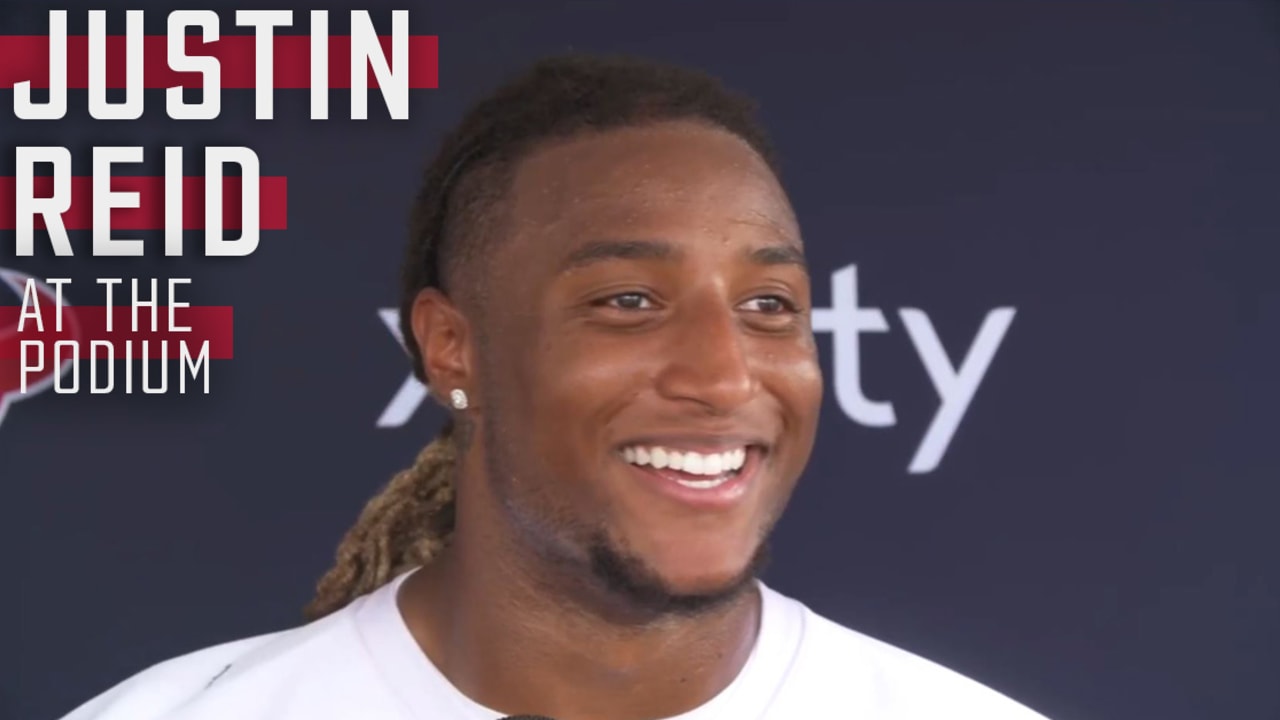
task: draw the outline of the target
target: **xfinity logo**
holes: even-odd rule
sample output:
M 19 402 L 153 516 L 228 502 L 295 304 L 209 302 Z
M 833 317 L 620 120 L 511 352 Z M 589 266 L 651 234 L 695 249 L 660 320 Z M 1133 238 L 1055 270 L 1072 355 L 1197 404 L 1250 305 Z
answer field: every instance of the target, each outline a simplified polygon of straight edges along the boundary
M 963 358 L 957 365 L 948 356 L 926 312 L 915 308 L 900 308 L 897 314 L 928 378 L 937 394 L 939 403 L 908 466 L 908 472 L 915 474 L 927 473 L 937 468 L 983 379 L 1017 311 L 1011 307 L 1000 307 L 989 311 Z M 869 399 L 862 388 L 860 336 L 864 333 L 885 333 L 891 329 L 885 312 L 876 307 L 861 307 L 858 301 L 856 264 L 834 271 L 832 278 L 832 305 L 825 308 L 814 307 L 812 320 L 815 333 L 832 333 L 834 379 L 832 384 L 838 407 L 853 421 L 868 427 L 893 427 L 898 421 L 892 402 Z M 406 423 L 427 397 L 427 389 L 410 374 L 377 421 L 378 427 L 397 427 Z M 381 309 L 378 314 L 397 342 L 402 343 L 396 309 Z
M 1015 314 L 1015 308 L 1003 307 L 989 311 L 958 369 L 949 359 L 926 312 L 916 308 L 901 308 L 898 313 L 910 340 L 939 398 L 939 405 L 908 467 L 910 473 L 928 473 L 937 467 L 987 371 Z M 812 321 L 815 332 L 831 332 L 832 336 L 835 397 L 841 410 L 853 421 L 870 427 L 890 427 L 898 423 L 892 402 L 871 400 L 862 392 L 860 335 L 865 332 L 887 332 L 889 328 L 885 313 L 878 308 L 860 307 L 858 302 L 856 264 L 836 270 L 832 277 L 832 307 L 814 308 Z
M 398 427 L 406 423 L 428 396 L 427 387 L 416 379 L 411 372 L 405 380 L 377 421 L 377 426 L 381 428 Z M 399 326 L 399 311 L 395 308 L 383 308 L 378 311 L 379 316 L 402 349 L 404 348 L 403 336 Z

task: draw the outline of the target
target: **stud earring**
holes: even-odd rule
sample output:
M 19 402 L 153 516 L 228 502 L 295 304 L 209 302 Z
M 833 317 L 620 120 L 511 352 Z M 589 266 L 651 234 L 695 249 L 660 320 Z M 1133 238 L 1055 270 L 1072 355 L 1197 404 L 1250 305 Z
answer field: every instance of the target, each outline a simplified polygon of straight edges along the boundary
M 459 410 L 465 410 L 468 406 L 468 399 L 466 393 L 461 389 L 452 389 L 449 394 L 451 403 L 453 408 Z

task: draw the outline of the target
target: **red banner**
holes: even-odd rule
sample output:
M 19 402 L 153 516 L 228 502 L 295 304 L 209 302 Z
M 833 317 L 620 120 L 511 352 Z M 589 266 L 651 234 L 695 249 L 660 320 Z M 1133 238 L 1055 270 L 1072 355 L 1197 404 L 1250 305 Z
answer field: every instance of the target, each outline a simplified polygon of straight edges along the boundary
M 139 192 L 139 207 L 113 209 L 110 225 L 115 230 L 164 230 L 165 201 L 163 176 L 116 176 L 109 179 L 112 192 Z M 285 177 L 260 177 L 259 194 L 259 230 L 278 230 L 287 228 L 287 181 Z M 71 206 L 61 217 L 67 230 L 91 229 L 93 216 L 92 176 L 78 176 L 71 179 Z M 182 212 L 184 229 L 203 229 L 205 222 L 205 177 L 188 176 L 182 179 Z M 242 178 L 237 175 L 222 178 L 222 220 L 224 229 L 240 229 L 242 216 Z M 0 230 L 10 230 L 16 228 L 16 178 L 0 176 Z M 53 196 L 54 180 L 51 176 L 33 177 L 34 195 L 39 198 Z M 43 217 L 36 214 L 34 227 L 45 229 Z
M 224 37 L 206 44 L 199 36 L 186 36 L 186 55 L 193 56 L 217 57 L 220 65 L 220 87 L 224 89 L 256 88 L 256 37 L 239 35 Z M 0 36 L 0 89 L 11 89 L 16 82 L 30 81 L 33 88 L 47 88 L 49 75 L 49 38 L 45 36 Z M 311 84 L 311 37 L 305 36 L 273 36 L 273 86 L 279 89 L 309 88 Z M 203 76 L 198 73 L 173 71 L 168 64 L 167 35 L 147 35 L 143 42 L 144 83 L 146 88 L 201 87 Z M 438 84 L 438 36 L 409 36 L 408 41 L 408 84 L 410 88 L 436 88 Z M 350 36 L 330 36 L 328 40 L 328 87 L 333 88 L 350 88 Z M 67 87 L 74 89 L 88 88 L 88 36 L 68 36 L 67 41 Z M 105 80 L 108 88 L 125 88 L 126 67 L 125 36 L 106 37 L 105 50 L 106 57 Z M 391 58 L 391 36 L 380 36 L 379 40 L 389 63 Z M 371 68 L 368 72 L 368 88 L 379 87 Z
M 0 361 L 17 361 L 22 359 L 22 342 L 39 340 L 43 346 L 43 358 L 45 366 L 53 366 L 56 342 L 66 341 L 76 344 L 64 346 L 60 360 L 67 360 L 74 350 L 79 358 L 148 359 L 198 357 L 204 343 L 208 342 L 208 359 L 213 360 L 231 359 L 233 355 L 233 308 L 228 306 L 200 306 L 172 308 L 173 322 L 170 326 L 170 307 L 157 306 L 152 326 L 152 307 L 143 307 L 136 310 L 126 306 L 112 306 L 110 314 L 104 306 L 64 306 L 61 330 L 56 326 L 56 308 L 42 306 L 42 330 L 31 317 L 26 320 L 22 331 L 17 330 L 21 307 L 0 305 Z M 28 360 L 37 357 L 37 350 L 28 348 Z

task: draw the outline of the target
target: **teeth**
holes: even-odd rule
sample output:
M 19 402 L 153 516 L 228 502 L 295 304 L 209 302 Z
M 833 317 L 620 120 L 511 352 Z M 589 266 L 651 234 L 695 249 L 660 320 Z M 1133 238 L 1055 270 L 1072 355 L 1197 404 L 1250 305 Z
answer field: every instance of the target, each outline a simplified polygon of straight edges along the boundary
M 682 451 L 661 447 L 632 446 L 623 449 L 622 456 L 626 462 L 642 466 L 649 466 L 659 469 L 668 468 L 694 475 L 699 475 L 715 479 L 703 481 L 680 481 L 691 487 L 713 487 L 721 482 L 730 474 L 740 469 L 744 465 L 746 457 L 746 448 L 740 448 L 726 452 L 706 454 L 688 451 Z
M 721 472 L 724 458 L 724 454 L 713 454 L 706 457 L 704 464 L 705 471 L 710 475 L 719 475 Z
M 650 464 L 657 469 L 662 469 L 668 467 L 670 457 L 665 449 L 659 447 L 653 449 L 650 454 Z
M 677 483 L 684 486 L 697 489 L 710 489 L 718 486 L 728 481 L 732 476 L 727 474 L 716 478 L 704 480 L 692 480 L 678 479 Z
M 703 474 L 704 458 L 700 453 L 685 453 L 683 465 L 683 471 L 690 474 L 699 475 Z

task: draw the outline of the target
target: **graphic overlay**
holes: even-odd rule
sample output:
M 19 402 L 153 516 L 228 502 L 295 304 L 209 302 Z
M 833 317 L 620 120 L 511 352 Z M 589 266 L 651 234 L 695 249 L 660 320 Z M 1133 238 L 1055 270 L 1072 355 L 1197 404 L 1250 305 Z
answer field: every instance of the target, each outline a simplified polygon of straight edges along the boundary
M 120 278 L 100 278 L 107 304 L 74 309 L 74 316 L 61 294 L 69 282 L 59 278 L 53 291 L 35 278 L 10 271 L 14 277 L 5 279 L 23 294 L 22 307 L 0 307 L 0 327 L 8 328 L 0 340 L 0 362 L 16 363 L 16 393 L 29 394 L 34 381 L 50 376 L 57 394 L 82 393 L 79 360 L 105 360 L 107 364 L 88 363 L 88 386 L 82 390 L 92 394 L 107 394 L 117 388 L 114 361 L 125 360 L 121 389 L 126 393 L 160 394 L 170 391 L 168 363 L 162 363 L 154 373 L 145 360 L 178 360 L 207 395 L 210 388 L 209 360 L 232 359 L 232 307 L 193 307 L 176 300 L 176 287 L 191 283 L 187 278 L 168 279 L 168 305 L 161 306 L 157 299 L 158 281 L 152 278 L 149 288 L 142 287 L 136 278 L 129 282 L 128 302 L 119 304 L 116 291 L 124 281 Z M 177 393 L 188 392 L 188 377 L 185 372 L 177 378 Z M 133 360 L 144 361 L 139 370 L 141 384 L 135 388 Z M 5 387 L 12 385 L 12 378 L 6 375 Z
M 350 34 L 330 34 L 330 12 L 176 10 L 165 15 L 165 34 L 144 34 L 144 10 L 90 11 L 80 18 L 58 9 L 48 11 L 48 34 L 0 36 L 0 89 L 12 90 L 13 116 L 21 121 L 81 120 L 109 121 L 88 150 L 52 145 L 9 146 L 15 175 L 0 177 L 0 239 L 19 263 L 37 256 L 78 261 L 77 268 L 105 266 L 96 259 L 112 258 L 111 271 L 88 279 L 72 269 L 54 278 L 0 267 L 8 297 L 0 297 L 0 421 L 14 402 L 52 390 L 58 394 L 211 393 L 215 362 L 234 358 L 234 309 L 231 303 L 198 305 L 186 298 L 217 292 L 195 292 L 193 274 L 181 265 L 204 258 L 243 259 L 257 251 L 267 232 L 288 230 L 288 177 L 268 173 L 275 161 L 246 144 L 141 146 L 109 143 L 112 127 L 159 114 L 180 121 L 218 121 L 225 93 L 253 93 L 253 120 L 276 120 L 276 91 L 309 90 L 312 121 L 343 115 L 367 121 L 380 99 L 392 121 L 409 119 L 409 91 L 438 86 L 438 38 L 409 34 L 409 11 L 344 11 Z M 177 258 L 172 277 L 122 271 L 119 258 Z M 349 89 L 349 108 L 330 108 L 330 89 Z M 107 35 L 107 21 L 123 20 L 124 34 Z M 87 35 L 68 32 L 72 21 L 87 23 Z M 162 174 L 138 172 L 144 165 L 160 169 Z

